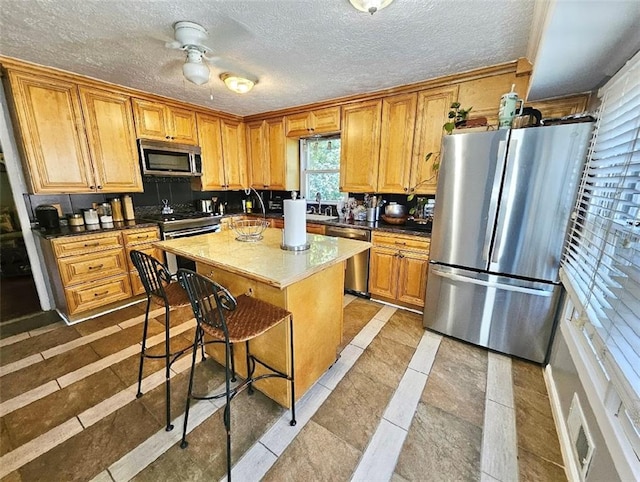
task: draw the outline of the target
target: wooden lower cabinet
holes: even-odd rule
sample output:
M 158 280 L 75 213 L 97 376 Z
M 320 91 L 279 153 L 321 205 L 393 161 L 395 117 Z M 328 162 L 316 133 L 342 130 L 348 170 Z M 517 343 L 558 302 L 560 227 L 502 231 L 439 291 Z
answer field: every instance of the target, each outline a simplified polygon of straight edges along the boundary
M 306 228 L 306 233 L 325 235 L 326 230 L 326 226 L 321 224 L 319 224 L 307 223 Z
M 41 244 L 46 263 L 48 268 L 57 308 L 72 322 L 100 312 L 101 309 L 115 307 L 117 303 L 144 293 L 144 288 L 130 259 L 131 250 L 138 249 L 163 261 L 163 252 L 150 244 L 159 240 L 159 231 L 157 227 L 145 227 L 136 229 L 55 238 L 49 241 L 43 239 Z
M 152 246 L 152 243 L 160 240 L 158 228 L 145 228 L 123 231 L 122 234 L 125 251 L 127 266 L 131 284 L 132 293 L 134 296 L 145 293 L 145 289 L 141 281 L 137 271 L 131 260 L 130 253 L 133 250 L 138 250 L 155 258 L 164 263 L 164 252 Z
M 372 245 L 370 253 L 369 290 L 373 298 L 416 309 L 422 309 L 424 305 L 429 257 L 429 239 L 418 236 L 400 235 L 385 233 L 381 234 L 373 232 Z

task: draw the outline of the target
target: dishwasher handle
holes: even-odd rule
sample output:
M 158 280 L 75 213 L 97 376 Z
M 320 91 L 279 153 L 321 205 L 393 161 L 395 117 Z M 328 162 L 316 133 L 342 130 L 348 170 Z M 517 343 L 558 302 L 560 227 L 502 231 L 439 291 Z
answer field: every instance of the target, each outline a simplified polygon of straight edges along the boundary
M 370 242 L 370 232 L 366 230 L 357 229 L 349 228 L 344 228 L 334 227 L 328 226 L 325 233 L 327 236 L 345 238 L 358 240 Z

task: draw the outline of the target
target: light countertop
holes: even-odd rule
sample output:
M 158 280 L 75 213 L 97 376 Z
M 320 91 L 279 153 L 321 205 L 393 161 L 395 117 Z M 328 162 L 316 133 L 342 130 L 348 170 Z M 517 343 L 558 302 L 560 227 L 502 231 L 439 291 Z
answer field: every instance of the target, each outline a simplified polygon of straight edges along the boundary
M 229 271 L 270 285 L 282 289 L 338 263 L 342 262 L 371 247 L 371 243 L 342 238 L 330 237 L 321 235 L 307 234 L 307 240 L 311 245 L 310 249 L 298 252 L 281 249 L 282 233 L 281 229 L 267 228 L 263 234 L 263 240 L 256 242 L 244 242 L 235 240 L 237 235 L 233 230 L 157 242 L 154 245 L 168 252 Z

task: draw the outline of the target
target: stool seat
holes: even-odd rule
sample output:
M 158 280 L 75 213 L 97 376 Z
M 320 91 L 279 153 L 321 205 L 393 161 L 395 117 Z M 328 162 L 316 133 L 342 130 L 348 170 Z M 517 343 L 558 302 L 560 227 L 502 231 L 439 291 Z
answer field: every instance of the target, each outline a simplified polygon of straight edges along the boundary
M 282 322 L 287 321 L 291 314 L 285 309 L 246 295 L 241 295 L 236 298 L 237 305 L 235 309 L 227 315 L 226 320 L 229 342 L 234 343 L 243 342 L 259 336 L 274 326 Z M 205 333 L 213 338 L 222 341 L 226 339 L 223 331 L 203 322 L 202 328 Z
M 175 281 L 164 286 L 165 295 L 169 305 L 173 308 L 182 307 L 190 305 L 190 301 L 188 295 L 179 282 Z

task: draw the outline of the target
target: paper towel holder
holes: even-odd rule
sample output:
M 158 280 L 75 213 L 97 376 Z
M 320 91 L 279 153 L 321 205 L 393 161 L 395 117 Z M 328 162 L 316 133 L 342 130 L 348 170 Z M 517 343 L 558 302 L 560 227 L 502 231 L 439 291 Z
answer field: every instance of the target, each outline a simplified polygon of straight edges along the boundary
M 298 252 L 305 251 L 310 249 L 311 243 L 307 242 L 303 244 L 294 246 L 285 244 L 284 241 L 284 229 L 282 233 L 283 238 L 283 242 L 281 243 L 280 248 L 284 250 Z M 295 191 L 291 191 L 291 198 L 296 201 L 298 193 L 294 190 Z

